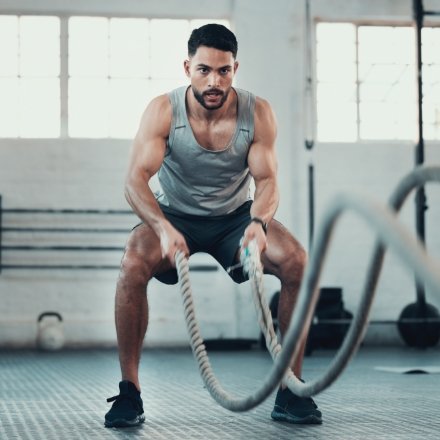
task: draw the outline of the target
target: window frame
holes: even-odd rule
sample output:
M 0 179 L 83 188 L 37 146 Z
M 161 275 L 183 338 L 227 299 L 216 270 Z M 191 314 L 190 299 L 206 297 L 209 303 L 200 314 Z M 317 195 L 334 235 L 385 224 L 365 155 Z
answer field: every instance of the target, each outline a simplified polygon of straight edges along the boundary
M 359 70 L 358 66 L 359 60 L 359 51 L 358 28 L 362 26 L 367 26 L 378 27 L 382 26 L 397 27 L 411 27 L 416 28 L 414 22 L 406 20 L 382 20 L 360 19 L 328 19 L 321 17 L 314 17 L 311 35 L 311 40 L 312 54 L 311 52 L 313 85 L 312 92 L 313 94 L 311 99 L 312 103 L 313 114 L 309 116 L 313 121 L 312 129 L 315 143 L 321 145 L 379 145 L 387 144 L 392 145 L 413 145 L 418 141 L 415 139 L 360 139 L 360 89 Z M 317 28 L 318 24 L 327 24 L 353 24 L 356 28 L 355 36 L 356 55 L 356 127 L 357 139 L 354 141 L 331 141 L 319 140 L 318 135 L 318 109 L 317 90 L 318 86 L 317 73 L 317 66 L 318 62 L 317 55 Z M 440 28 L 440 22 L 427 19 L 425 19 L 423 27 Z M 440 143 L 440 139 L 428 139 L 424 139 L 425 144 L 436 144 Z M 416 86 L 417 76 L 416 69 L 414 69 L 414 83 Z M 416 43 L 414 32 L 414 46 Z
M 217 21 L 223 20 L 229 22 L 230 29 L 234 31 L 233 26 L 233 21 L 229 15 L 214 13 L 200 15 L 200 10 L 193 14 L 187 10 L 185 14 L 173 14 L 169 12 L 145 14 L 134 11 L 131 13 L 114 11 L 108 12 L 72 10 L 67 13 L 58 12 L 50 9 L 44 8 L 41 10 L 31 8 L 30 10 L 0 10 L 0 14 L 4 16 L 13 16 L 19 18 L 25 16 L 51 16 L 59 19 L 60 27 L 60 72 L 59 76 L 60 98 L 60 125 L 59 136 L 51 137 L 31 137 L 13 136 L 15 137 L 0 136 L 0 144 L 6 141 L 9 143 L 16 141 L 21 142 L 35 139 L 52 141 L 61 140 L 86 140 L 97 141 L 101 140 L 112 141 L 123 141 L 131 138 L 111 137 L 112 136 L 101 137 L 89 137 L 69 136 L 68 94 L 69 84 L 69 72 L 68 68 L 69 48 L 69 19 L 73 17 L 101 17 L 109 20 L 113 18 L 129 18 L 151 20 L 161 19 L 176 20 L 188 20 L 186 21 L 210 19 Z

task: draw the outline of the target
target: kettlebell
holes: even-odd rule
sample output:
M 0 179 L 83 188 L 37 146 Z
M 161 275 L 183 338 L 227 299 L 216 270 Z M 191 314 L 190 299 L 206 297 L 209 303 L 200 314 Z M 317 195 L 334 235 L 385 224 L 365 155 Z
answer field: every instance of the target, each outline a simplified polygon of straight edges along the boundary
M 39 314 L 37 321 L 37 339 L 36 343 L 38 348 L 45 351 L 55 351 L 61 349 L 64 344 L 64 333 L 62 316 L 57 312 L 47 311 Z

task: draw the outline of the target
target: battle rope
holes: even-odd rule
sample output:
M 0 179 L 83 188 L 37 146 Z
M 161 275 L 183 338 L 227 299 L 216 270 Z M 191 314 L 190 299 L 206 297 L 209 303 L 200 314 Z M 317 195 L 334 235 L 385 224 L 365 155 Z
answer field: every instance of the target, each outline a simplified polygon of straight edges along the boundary
M 272 314 L 267 302 L 264 288 L 263 277 L 264 273 L 256 240 L 252 240 L 247 247 L 240 254 L 240 261 L 243 268 L 243 272 L 248 276 L 251 282 L 253 297 L 259 324 L 265 339 L 266 345 L 273 360 L 275 361 L 282 349 L 273 325 Z M 286 373 L 283 379 L 283 384 L 288 386 L 294 381 L 300 382 L 294 375 L 292 369 L 287 369 Z
M 411 191 L 430 181 L 440 182 L 440 167 L 419 167 L 400 182 L 390 199 L 391 209 L 379 204 L 365 196 L 361 199 L 350 195 L 339 195 L 324 213 L 305 272 L 296 306 L 283 342 L 283 349 L 278 348 L 272 337 L 273 328 L 270 317 L 263 310 L 260 321 L 266 329 L 265 336 L 274 359 L 274 363 L 262 385 L 254 394 L 244 398 L 238 398 L 230 395 L 223 389 L 215 377 L 197 324 L 191 290 L 188 261 L 180 251 L 176 255 L 176 266 L 178 271 L 186 321 L 192 349 L 197 360 L 202 378 L 211 395 L 222 406 L 233 411 L 244 411 L 255 407 L 268 397 L 283 379 L 290 389 L 296 394 L 302 396 L 314 395 L 326 388 L 340 375 L 359 346 L 368 324 L 368 317 L 383 261 L 386 244 L 398 254 L 406 265 L 415 272 L 416 277 L 430 289 L 440 295 L 439 263 L 428 257 L 421 243 L 410 234 L 396 219 L 396 214 Z M 370 262 L 360 304 L 344 341 L 331 364 L 320 377 L 304 384 L 299 381 L 291 374 L 285 375 L 290 365 L 297 357 L 301 344 L 307 336 L 319 294 L 318 285 L 333 230 L 342 213 L 348 210 L 352 210 L 367 222 L 377 234 L 378 238 Z M 262 286 L 259 269 L 251 269 L 251 279 L 254 286 Z M 264 309 L 264 294 L 259 297 Z M 250 263 L 257 259 L 249 258 Z

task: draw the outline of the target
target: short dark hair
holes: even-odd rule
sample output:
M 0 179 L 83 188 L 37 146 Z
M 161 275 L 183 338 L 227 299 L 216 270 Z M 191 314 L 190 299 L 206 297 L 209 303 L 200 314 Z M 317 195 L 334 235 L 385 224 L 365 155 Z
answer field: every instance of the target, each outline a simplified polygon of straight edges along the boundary
M 194 56 L 199 46 L 205 46 L 224 51 L 228 51 L 232 52 L 234 59 L 236 58 L 238 47 L 237 41 L 234 33 L 224 26 L 219 24 L 208 24 L 193 30 L 188 41 L 188 56 Z

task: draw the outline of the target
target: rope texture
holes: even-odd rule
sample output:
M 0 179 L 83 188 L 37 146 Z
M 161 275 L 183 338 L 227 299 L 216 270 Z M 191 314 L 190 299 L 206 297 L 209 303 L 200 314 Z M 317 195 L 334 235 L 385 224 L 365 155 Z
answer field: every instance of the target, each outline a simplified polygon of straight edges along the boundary
M 332 384 L 341 373 L 357 350 L 368 326 L 368 318 L 384 258 L 386 245 L 399 255 L 402 261 L 431 292 L 440 295 L 440 263 L 427 255 L 423 245 L 403 226 L 396 220 L 396 215 L 412 190 L 422 186 L 431 181 L 440 182 L 440 167 L 428 167 L 420 166 L 404 177 L 398 185 L 389 200 L 389 207 L 384 206 L 366 196 L 338 195 L 324 213 L 310 256 L 304 275 L 295 309 L 281 349 L 274 331 L 270 312 L 265 299 L 262 277 L 263 273 L 261 264 L 255 255 L 255 249 L 249 248 L 243 261 L 250 276 L 260 322 L 270 352 L 274 360 L 274 364 L 260 387 L 250 396 L 239 398 L 227 393 L 216 379 L 211 366 L 196 319 L 189 275 L 188 261 L 181 252 L 176 252 L 176 265 L 179 277 L 186 321 L 192 349 L 199 366 L 202 379 L 213 398 L 222 406 L 232 411 L 246 411 L 258 405 L 270 395 L 283 379 L 291 391 L 300 396 L 309 396 L 317 394 Z M 297 358 L 301 344 L 307 336 L 319 296 L 319 281 L 333 231 L 339 218 L 345 211 L 352 211 L 364 219 L 377 235 L 375 246 L 369 264 L 359 305 L 343 343 L 331 363 L 321 376 L 307 383 L 300 382 L 290 371 L 289 365 Z

